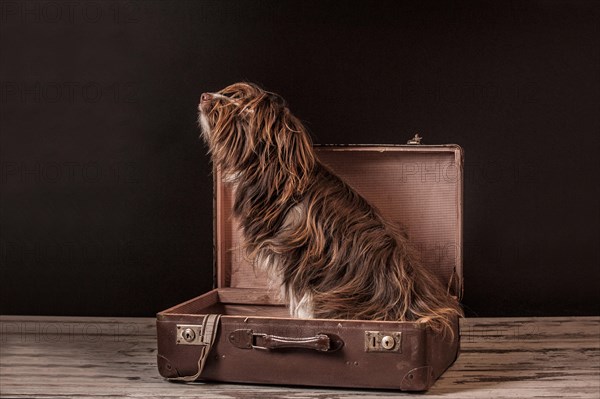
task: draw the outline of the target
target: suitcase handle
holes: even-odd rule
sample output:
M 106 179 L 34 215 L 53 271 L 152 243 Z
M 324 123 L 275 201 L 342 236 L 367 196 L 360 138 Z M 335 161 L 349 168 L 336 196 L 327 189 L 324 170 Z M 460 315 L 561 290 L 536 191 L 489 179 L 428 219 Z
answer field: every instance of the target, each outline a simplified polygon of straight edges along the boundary
M 285 337 L 261 333 L 255 333 L 250 329 L 238 329 L 229 334 L 229 341 L 235 346 L 241 349 L 275 350 L 292 348 L 295 349 L 306 349 L 315 350 L 321 352 L 333 352 L 342 348 L 344 344 L 343 340 L 336 335 L 320 333 L 312 337 Z

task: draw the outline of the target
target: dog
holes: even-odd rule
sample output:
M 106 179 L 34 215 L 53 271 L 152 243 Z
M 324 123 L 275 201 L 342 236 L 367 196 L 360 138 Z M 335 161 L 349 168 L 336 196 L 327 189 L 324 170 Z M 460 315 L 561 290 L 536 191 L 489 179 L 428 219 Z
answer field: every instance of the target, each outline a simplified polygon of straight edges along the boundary
M 242 82 L 231 85 L 216 93 L 203 93 L 200 98 L 198 120 L 202 137 L 207 144 L 213 163 L 221 172 L 224 182 L 233 186 L 233 214 L 242 229 L 244 249 L 256 267 L 266 270 L 273 280 L 279 281 L 292 317 L 304 318 L 351 319 L 393 321 L 414 321 L 426 323 L 437 331 L 451 328 L 454 319 L 462 314 L 460 305 L 435 276 L 419 263 L 417 253 L 399 227 L 385 220 L 379 211 L 317 159 L 308 132 L 299 119 L 292 114 L 283 98 L 254 84 Z

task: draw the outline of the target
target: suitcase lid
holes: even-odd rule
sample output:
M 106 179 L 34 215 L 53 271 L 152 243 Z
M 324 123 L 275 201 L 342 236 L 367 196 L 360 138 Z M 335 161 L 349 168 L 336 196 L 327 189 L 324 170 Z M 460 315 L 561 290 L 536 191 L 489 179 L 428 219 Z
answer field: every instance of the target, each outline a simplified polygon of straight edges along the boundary
M 380 211 L 384 217 L 400 224 L 420 253 L 422 262 L 447 285 L 454 296 L 462 297 L 462 243 L 463 169 L 463 150 L 457 145 L 422 145 L 410 140 L 408 145 L 326 145 L 314 146 L 318 158 Z M 240 249 L 241 232 L 232 214 L 232 193 L 230 187 L 222 183 L 220 173 L 215 170 L 214 189 L 214 267 L 216 288 L 262 289 L 272 302 L 280 302 L 277 298 L 278 289 L 271 286 L 266 275 L 255 270 Z

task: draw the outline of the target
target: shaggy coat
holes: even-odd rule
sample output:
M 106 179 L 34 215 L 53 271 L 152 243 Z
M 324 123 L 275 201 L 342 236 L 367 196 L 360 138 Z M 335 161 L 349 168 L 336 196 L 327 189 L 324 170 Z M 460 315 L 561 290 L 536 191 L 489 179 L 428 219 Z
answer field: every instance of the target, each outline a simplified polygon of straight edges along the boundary
M 213 161 L 223 174 L 224 180 L 234 186 L 234 214 L 242 229 L 245 251 L 256 266 L 267 270 L 274 280 L 280 280 L 292 315 L 298 317 L 406 321 L 426 322 L 437 332 L 450 327 L 453 319 L 462 314 L 458 303 L 436 277 L 420 264 L 414 250 L 398 227 L 386 221 L 377 210 L 347 184 L 317 160 L 308 133 L 300 121 L 292 115 L 283 98 L 248 83 L 236 83 L 216 93 L 203 93 L 199 107 L 199 123 Z

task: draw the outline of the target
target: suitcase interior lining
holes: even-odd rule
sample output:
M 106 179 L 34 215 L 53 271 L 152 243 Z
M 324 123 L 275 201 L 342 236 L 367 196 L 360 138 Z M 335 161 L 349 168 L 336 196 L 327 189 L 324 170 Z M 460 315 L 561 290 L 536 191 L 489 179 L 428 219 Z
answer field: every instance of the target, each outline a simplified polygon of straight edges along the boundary
M 164 311 L 160 314 L 196 315 L 207 314 L 217 314 L 233 316 L 285 317 L 289 317 L 289 312 L 283 303 L 273 299 L 277 296 L 270 294 L 266 294 L 265 290 L 226 288 L 214 290 Z

